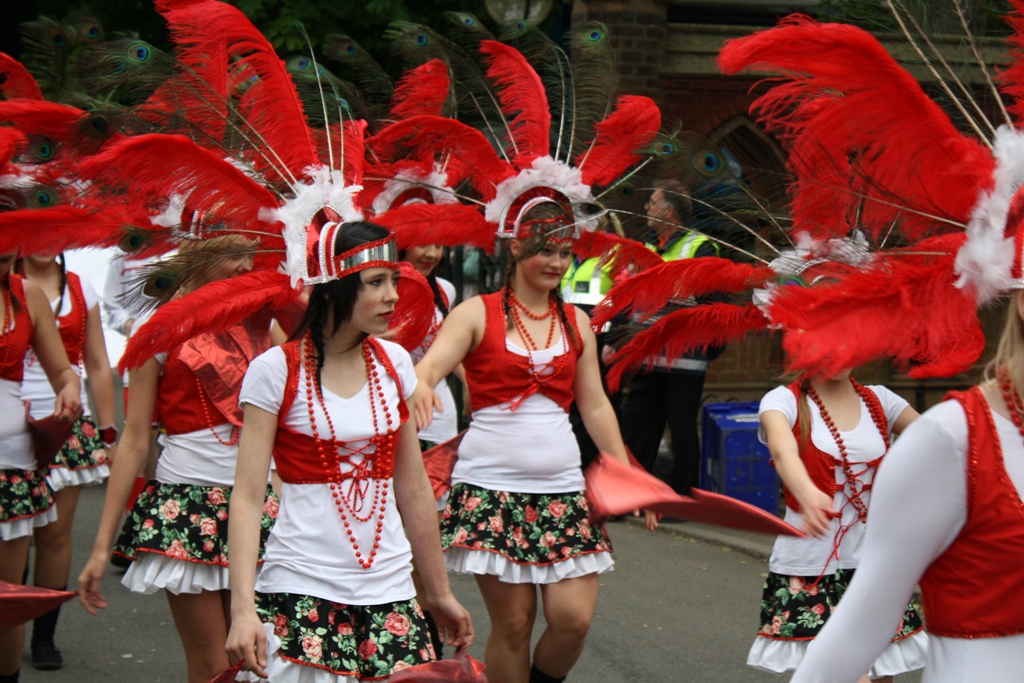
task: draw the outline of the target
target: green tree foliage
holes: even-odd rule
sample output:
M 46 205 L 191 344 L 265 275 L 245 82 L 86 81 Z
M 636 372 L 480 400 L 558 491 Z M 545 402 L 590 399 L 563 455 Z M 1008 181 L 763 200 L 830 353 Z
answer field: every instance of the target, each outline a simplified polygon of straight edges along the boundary
M 1002 17 L 1010 11 L 1008 0 L 894 0 L 894 4 L 908 13 L 930 34 L 958 35 L 964 31 L 958 13 L 958 5 L 966 17 L 973 35 L 1007 36 L 1009 30 Z M 899 28 L 887 0 L 822 0 L 818 15 L 820 19 L 856 24 L 870 31 L 886 32 L 898 32 Z

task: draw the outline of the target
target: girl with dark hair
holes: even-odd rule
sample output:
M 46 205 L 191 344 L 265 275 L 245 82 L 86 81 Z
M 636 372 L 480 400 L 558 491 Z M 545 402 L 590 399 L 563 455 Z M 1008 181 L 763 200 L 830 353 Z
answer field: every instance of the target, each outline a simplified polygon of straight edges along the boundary
M 414 422 L 408 420 L 407 401 L 418 384 L 410 356 L 401 346 L 373 337 L 386 333 L 397 303 L 397 255 L 393 235 L 375 223 L 326 223 L 317 238 L 320 259 L 310 259 L 312 289 L 306 314 L 291 341 L 260 356 L 248 368 L 241 394 L 244 422 L 231 515 L 232 559 L 231 631 L 226 646 L 233 662 L 244 658 L 246 669 L 278 683 L 335 683 L 385 679 L 394 672 L 435 659 L 427 626 L 415 596 L 410 563 L 414 555 L 433 616 L 450 645 L 468 646 L 474 635 L 469 615 L 451 594 L 442 560 L 431 489 L 424 470 Z M 257 577 L 258 538 L 262 505 L 261 491 L 272 457 L 282 481 L 280 512 Z
M 761 627 L 747 658 L 748 665 L 777 674 L 797 668 L 809 645 L 832 617 L 852 578 L 860 560 L 873 481 L 894 434 L 899 434 L 920 416 L 906 401 L 883 386 L 861 386 L 846 372 L 835 377 L 809 381 L 805 380 L 775 389 L 765 395 L 760 404 L 761 440 L 767 444 L 786 493 L 786 522 L 808 532 L 809 538 L 779 536 L 773 549 L 761 605 Z M 928 641 L 917 606 L 904 602 L 905 610 L 888 647 L 872 664 L 862 680 L 890 680 L 893 675 L 923 668 Z
M 81 400 L 84 412 L 75 425 L 73 434 L 50 465 L 47 479 L 55 495 L 57 521 L 34 530 L 35 560 L 33 572 L 34 585 L 59 590 L 66 589 L 70 572 L 72 528 L 81 487 L 102 482 L 109 474 L 107 449 L 113 447 L 117 434 L 114 424 L 114 386 L 102 329 L 98 296 L 88 281 L 66 270 L 64 255 L 35 254 L 24 257 L 18 264 L 26 282 L 38 285 L 50 301 L 67 355 L 80 378 L 87 370 L 100 426 L 91 418 L 83 384 Z M 54 393 L 34 352 L 30 349 L 25 358 L 22 399 L 30 403 L 31 416 L 38 420 L 50 414 Z M 31 644 L 33 666 L 41 670 L 53 670 L 62 667 L 60 651 L 55 647 L 54 636 L 60 607 L 34 620 Z
M 16 254 L 0 254 L 0 387 L 0 471 L 0 581 L 19 585 L 23 582 L 33 529 L 53 523 L 56 519 L 53 493 L 36 461 L 21 398 L 21 389 L 26 353 L 31 349 L 35 354 L 55 394 L 53 415 L 62 420 L 76 420 L 81 410 L 80 380 L 71 368 L 46 295 L 40 288 L 10 273 Z M 24 626 L 0 630 L 0 683 L 17 683 L 24 640 Z
M 628 462 L 615 416 L 601 384 L 595 337 L 585 313 L 559 299 L 559 286 L 572 256 L 574 216 L 554 200 L 537 199 L 529 202 L 507 246 L 506 286 L 498 292 L 470 299 L 452 311 L 427 354 L 417 367 L 416 415 L 422 427 L 432 421 L 433 386 L 462 362 L 472 401 L 473 421 L 459 448 L 450 499 L 442 520 L 442 541 L 449 570 L 474 574 L 490 615 L 492 628 L 485 655 L 490 678 L 506 683 L 562 681 L 580 655 L 597 602 L 598 574 L 612 569 L 611 547 L 602 527 L 590 524 L 579 452 L 567 415 L 574 396 L 588 432 L 601 451 Z M 536 585 L 540 586 L 547 626 L 531 656 L 530 643 L 536 612 Z
M 237 397 L 248 363 L 270 346 L 271 313 L 265 309 L 220 333 L 200 333 L 168 352 L 157 354 L 129 372 L 131 385 L 126 425 L 111 472 L 103 512 L 91 557 L 78 579 L 81 600 L 90 614 L 108 605 L 99 592 L 113 545 L 115 553 L 133 562 L 121 581 L 134 593 L 152 594 L 164 589 L 186 655 L 189 683 L 204 683 L 231 665 L 222 647 L 228 632 L 228 506 L 232 494 L 241 423 Z M 237 236 L 225 235 L 185 245 L 190 253 L 206 249 L 204 275 L 186 287 L 190 291 L 249 271 L 252 263 L 253 244 Z M 138 497 L 114 543 L 122 511 L 149 450 L 154 409 L 167 434 L 155 477 Z M 261 526 L 265 539 L 278 506 L 264 476 L 261 504 Z M 144 339 L 144 323 L 132 339 Z

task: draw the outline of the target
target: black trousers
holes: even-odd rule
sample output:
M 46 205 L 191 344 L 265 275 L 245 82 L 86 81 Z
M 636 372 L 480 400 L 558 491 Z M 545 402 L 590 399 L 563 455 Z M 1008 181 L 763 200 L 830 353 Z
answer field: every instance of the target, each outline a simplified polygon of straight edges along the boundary
M 700 448 L 697 423 L 705 378 L 705 374 L 676 374 L 653 372 L 636 374 L 630 382 L 628 395 L 624 399 L 621 410 L 621 427 L 623 439 L 636 458 L 648 471 L 653 473 L 659 445 L 667 422 L 671 434 L 672 466 L 670 484 L 675 491 L 684 494 L 699 484 L 700 460 Z

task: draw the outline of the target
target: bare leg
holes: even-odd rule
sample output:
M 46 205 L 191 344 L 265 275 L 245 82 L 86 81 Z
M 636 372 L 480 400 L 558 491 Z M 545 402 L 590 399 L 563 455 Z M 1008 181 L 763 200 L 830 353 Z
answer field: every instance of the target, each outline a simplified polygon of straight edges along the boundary
M 566 676 L 578 659 L 583 649 L 596 606 L 598 587 L 597 573 L 541 586 L 544 613 L 547 626 L 534 651 L 533 664 L 543 673 L 558 678 Z
M 7 541 L 0 541 L 0 580 L 17 585 L 22 585 L 28 557 L 28 552 L 31 536 L 25 536 Z M 11 675 L 19 670 L 24 646 L 24 625 L 13 628 L 0 629 L 0 675 Z
M 892 676 L 885 676 L 880 678 L 870 679 L 866 673 L 857 683 L 892 683 Z
M 475 577 L 487 608 L 491 624 L 491 629 L 485 652 L 486 671 L 489 680 L 495 683 L 528 683 L 530 667 L 530 643 L 533 625 L 536 617 L 536 587 L 532 584 L 518 584 L 502 583 L 496 576 L 483 575 Z
M 72 486 L 60 490 L 54 493 L 58 518 L 55 522 L 36 528 L 34 532 L 35 548 L 34 585 L 54 589 L 64 589 L 68 584 L 72 554 L 71 542 L 73 522 L 81 490 L 81 486 Z
M 228 632 L 228 626 L 224 608 L 226 591 L 203 591 L 197 594 L 173 594 L 167 591 L 167 598 L 186 656 L 189 683 L 206 683 L 232 665 L 224 648 Z

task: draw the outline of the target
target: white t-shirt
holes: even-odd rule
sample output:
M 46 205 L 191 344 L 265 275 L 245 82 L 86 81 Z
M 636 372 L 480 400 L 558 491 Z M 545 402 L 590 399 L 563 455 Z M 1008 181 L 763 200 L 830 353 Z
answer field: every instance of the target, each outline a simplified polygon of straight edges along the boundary
M 458 433 L 457 420 L 457 410 L 452 392 L 448 385 L 446 378 L 442 378 L 435 388 L 435 392 L 441 400 L 443 412 L 439 412 L 435 407 L 431 424 L 418 432 L 419 439 L 436 443 L 442 443 L 455 437 Z M 436 306 L 431 331 L 420 346 L 410 353 L 414 363 L 418 363 L 424 356 L 436 337 L 439 328 L 443 321 L 442 311 Z M 436 278 L 437 284 L 446 296 L 449 303 L 449 309 L 455 303 L 455 289 L 453 284 L 442 278 Z
M 394 496 L 394 483 L 389 479 L 382 537 L 370 570 L 361 568 L 328 484 L 282 484 L 279 513 L 268 542 L 256 587 L 258 592 L 307 595 L 345 604 L 372 605 L 411 599 L 416 593 L 411 578 L 411 552 Z M 280 410 L 288 375 L 284 351 L 278 347 L 265 352 L 250 364 L 241 389 L 240 405 L 250 404 L 276 415 Z M 323 399 L 335 430 L 335 438 L 359 448 L 374 431 L 368 382 L 352 398 L 344 399 L 323 388 Z M 404 399 L 411 397 L 417 382 L 410 354 L 397 344 L 381 341 L 400 379 Z M 295 433 L 312 435 L 305 392 L 305 370 L 300 368 L 298 393 L 283 423 Z M 376 513 L 366 522 L 359 522 L 348 512 L 347 516 L 364 559 L 373 546 L 377 520 Z M 374 354 L 374 360 L 388 406 L 397 428 L 399 389 Z M 329 435 L 329 425 L 318 400 L 314 400 L 317 430 L 322 437 Z M 379 425 L 387 425 L 378 399 L 373 403 Z M 370 478 L 366 506 L 372 503 L 377 481 Z M 345 472 L 354 468 L 351 463 L 343 466 Z
M 180 434 L 161 434 L 160 443 L 163 449 L 158 460 L 155 477 L 159 482 L 205 486 L 233 486 L 237 456 L 237 436 L 234 425 L 226 423 L 211 428 L 207 427 L 196 431 Z M 161 353 L 154 356 L 163 368 L 168 357 L 168 353 Z
M 36 463 L 25 417 L 25 406 L 21 399 L 21 386 L 19 382 L 4 379 L 0 379 L 0 469 L 13 469 L 30 470 L 35 469 Z M 52 415 L 52 402 L 50 413 Z
M 460 445 L 458 458 L 452 474 L 452 483 L 464 483 L 493 490 L 523 493 L 561 493 L 582 491 L 586 486 L 580 466 L 580 452 L 566 412 L 551 399 L 538 392 L 528 397 L 512 412 L 509 401 L 475 411 L 469 428 Z M 563 329 L 560 340 L 548 349 L 532 353 L 533 364 L 541 372 L 551 372 L 550 364 L 556 356 L 570 351 Z M 506 339 L 506 348 L 516 354 L 528 356 L 526 351 Z
M 31 414 L 34 419 L 40 419 L 53 414 L 55 395 L 43 369 L 31 347 L 26 352 L 21 393 L 22 400 L 31 402 Z M 99 298 L 88 279 L 80 278 L 86 309 L 86 313 L 99 303 Z M 56 312 L 58 328 L 60 326 L 59 317 L 67 315 L 71 312 L 73 303 L 69 289 L 65 293 L 60 312 Z M 85 417 L 89 417 L 90 413 L 85 383 L 81 381 L 81 399 Z M 81 380 L 83 376 L 83 368 L 72 360 L 72 368 Z M 52 309 L 60 301 L 59 297 L 50 302 Z
M 814 576 L 833 573 L 839 569 L 857 568 L 866 524 L 857 521 L 858 512 L 850 503 L 846 475 L 842 467 L 836 466 L 836 482 L 839 487 L 834 499 L 834 510 L 842 510 L 842 519 L 830 519 L 830 529 L 822 538 L 778 536 L 769 563 L 769 570 L 782 575 Z M 864 465 L 884 454 L 884 441 L 875 424 L 865 403 L 861 400 L 861 414 L 859 422 L 853 430 L 840 433 L 853 471 L 864 485 L 871 485 L 875 471 Z M 783 413 L 792 427 L 797 421 L 797 400 L 789 387 L 781 386 L 767 393 L 760 402 L 759 415 L 771 409 Z M 814 401 L 808 401 L 811 420 L 810 439 L 818 449 L 838 459 L 841 454 Z M 904 410 L 909 406 L 908 402 L 883 386 L 869 386 L 870 390 L 877 396 L 885 414 L 890 430 Z M 785 521 L 798 529 L 802 527 L 803 515 L 787 507 Z M 849 527 L 841 541 L 836 557 L 833 553 L 841 527 Z M 862 501 L 870 508 L 871 491 L 862 491 L 860 495 Z M 763 444 L 767 442 L 763 430 L 759 428 L 759 437 Z
M 903 433 L 881 466 L 869 515 L 862 559 L 841 607 L 810 646 L 791 683 L 855 683 L 888 644 L 892 632 L 926 568 L 948 548 L 966 523 L 968 426 L 961 403 L 947 400 L 926 412 Z M 1021 681 L 1024 676 L 1024 633 L 1014 636 L 972 639 L 931 636 L 922 683 L 962 683 L 969 681 L 1008 683 Z M 1005 468 L 1019 495 L 1024 495 L 1024 441 L 1014 423 L 992 412 L 1002 449 Z

